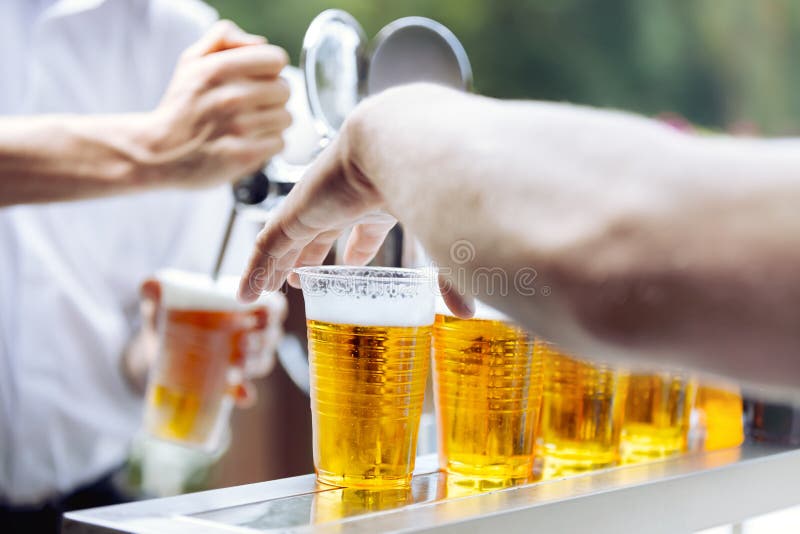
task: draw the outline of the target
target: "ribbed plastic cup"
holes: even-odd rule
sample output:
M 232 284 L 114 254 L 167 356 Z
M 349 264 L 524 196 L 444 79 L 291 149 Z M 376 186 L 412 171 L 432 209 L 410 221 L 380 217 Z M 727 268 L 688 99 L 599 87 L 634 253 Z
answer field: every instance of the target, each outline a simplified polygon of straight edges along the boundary
M 579 360 L 565 354 L 546 342 L 537 339 L 535 350 L 543 358 L 544 382 L 540 429 L 542 445 L 537 452 L 543 462 L 543 478 L 550 479 L 613 466 L 619 462 L 621 430 L 627 393 L 627 375 L 605 364 Z
M 650 461 L 665 458 L 688 450 L 688 439 L 691 413 L 696 393 L 696 383 L 686 374 L 670 372 L 632 372 L 629 376 L 629 381 L 624 419 L 621 438 L 621 461 L 626 464 Z
M 427 272 L 409 269 L 330 266 L 298 268 L 306 306 L 309 348 L 310 384 L 315 469 L 320 482 L 338 486 L 360 488 L 400 487 L 408 485 L 413 471 L 418 430 L 429 364 L 434 306 L 433 281 Z
M 144 429 L 152 437 L 207 451 L 215 451 L 223 442 L 237 391 L 243 381 L 247 362 L 261 357 L 266 346 L 267 327 L 270 318 L 268 301 L 276 295 L 265 294 L 254 304 L 242 305 L 235 297 L 239 279 L 225 276 L 216 281 L 202 274 L 166 269 L 156 274 L 161 290 L 161 311 L 159 319 L 159 353 L 149 377 L 143 420 Z
M 440 465 L 449 475 L 449 479 L 464 485 L 484 488 L 503 487 L 530 480 L 533 469 L 535 432 L 538 418 L 542 383 L 541 366 L 534 353 L 532 339 L 526 331 L 510 322 L 505 316 L 479 302 L 475 318 L 466 320 L 454 317 L 442 306 L 438 309 L 434 327 L 434 387 L 436 403 Z

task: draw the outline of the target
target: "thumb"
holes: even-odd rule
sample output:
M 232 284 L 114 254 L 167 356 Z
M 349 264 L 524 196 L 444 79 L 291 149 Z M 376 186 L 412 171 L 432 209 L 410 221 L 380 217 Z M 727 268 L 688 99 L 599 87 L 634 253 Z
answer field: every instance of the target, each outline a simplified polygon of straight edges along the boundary
M 161 286 L 158 280 L 154 278 L 148 278 L 142 284 L 140 290 L 140 312 L 143 326 L 154 331 L 157 329 L 157 323 L 161 302 Z
M 233 396 L 236 407 L 242 409 L 250 408 L 256 404 L 258 397 L 256 387 L 251 381 L 246 381 L 241 384 L 235 386 L 231 392 Z
M 228 20 L 222 20 L 217 22 L 196 42 L 184 51 L 184 57 L 189 57 L 196 58 L 216 52 L 224 50 L 243 46 L 265 44 L 267 41 L 264 37 L 250 34 L 241 29 L 234 23 Z

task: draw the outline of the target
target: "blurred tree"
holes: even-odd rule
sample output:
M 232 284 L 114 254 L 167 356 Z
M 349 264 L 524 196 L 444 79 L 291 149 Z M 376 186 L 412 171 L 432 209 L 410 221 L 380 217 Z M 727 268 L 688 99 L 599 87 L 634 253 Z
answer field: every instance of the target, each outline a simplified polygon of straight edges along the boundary
M 757 123 L 765 134 L 800 132 L 800 3 L 795 0 L 618 0 L 435 0 L 208 0 L 222 15 L 235 21 L 251 32 L 263 34 L 287 49 L 296 64 L 303 35 L 311 19 L 322 10 L 335 7 L 353 13 L 371 37 L 385 24 L 401 16 L 418 15 L 434 18 L 451 28 L 464 44 L 473 64 L 476 91 L 497 97 L 560 100 L 621 108 L 648 114 L 672 110 L 701 125 L 723 129 L 742 122 Z

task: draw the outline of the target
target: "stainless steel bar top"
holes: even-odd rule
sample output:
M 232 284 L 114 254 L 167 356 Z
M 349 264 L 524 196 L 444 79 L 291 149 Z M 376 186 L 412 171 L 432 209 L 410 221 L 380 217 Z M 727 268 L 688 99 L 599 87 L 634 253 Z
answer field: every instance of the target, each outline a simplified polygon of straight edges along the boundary
M 506 534 L 518 532 L 667 533 L 688 532 L 739 521 L 800 503 L 800 450 L 747 444 L 740 448 L 681 456 L 654 463 L 618 467 L 567 478 L 478 493 L 436 471 L 436 456 L 420 457 L 410 489 L 373 491 L 317 486 L 313 475 L 81 511 L 65 514 L 64 533 L 171 533 L 344 532 L 363 533 L 386 532 L 491 532 Z

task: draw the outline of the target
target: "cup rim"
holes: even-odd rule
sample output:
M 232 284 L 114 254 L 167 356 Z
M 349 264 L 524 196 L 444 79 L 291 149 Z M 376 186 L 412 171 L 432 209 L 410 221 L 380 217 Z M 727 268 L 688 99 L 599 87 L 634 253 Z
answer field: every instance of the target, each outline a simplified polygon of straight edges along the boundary
M 320 266 L 305 266 L 292 269 L 292 272 L 301 276 L 301 282 L 304 277 L 331 280 L 352 280 L 362 282 L 418 283 L 433 280 L 433 274 L 430 269 L 348 265 L 322 265 Z M 368 271 L 377 274 L 366 276 L 346 273 L 349 271 Z

